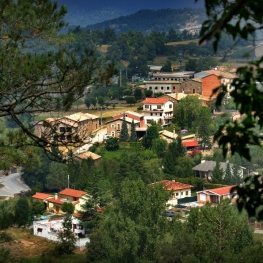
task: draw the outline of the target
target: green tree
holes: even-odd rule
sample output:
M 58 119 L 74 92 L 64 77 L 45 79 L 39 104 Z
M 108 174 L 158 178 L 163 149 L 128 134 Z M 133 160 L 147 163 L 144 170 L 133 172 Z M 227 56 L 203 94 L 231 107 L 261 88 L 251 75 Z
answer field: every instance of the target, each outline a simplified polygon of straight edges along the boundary
M 172 65 L 170 60 L 167 60 L 164 65 L 161 69 L 162 72 L 172 72 Z
M 61 207 L 61 210 L 65 213 L 72 215 L 74 213 L 75 207 L 72 203 L 66 202 L 64 202 Z
M 33 215 L 41 215 L 45 212 L 46 208 L 44 202 L 36 200 L 32 200 L 31 209 L 32 216 Z
M 18 225 L 18 226 L 22 226 L 28 224 L 29 218 L 30 214 L 31 216 L 31 211 L 29 203 L 27 197 L 21 196 L 18 200 L 15 207 L 15 220 Z
M 119 149 L 119 139 L 115 137 L 113 137 L 108 139 L 107 138 L 105 146 L 106 150 L 110 151 L 114 151 Z
M 105 103 L 105 101 L 103 97 L 101 96 L 99 96 L 98 99 L 98 104 L 102 107 Z
M 58 238 L 60 242 L 60 243 L 58 246 L 58 250 L 60 254 L 60 255 L 65 254 L 72 254 L 76 246 L 75 246 L 77 239 L 77 238 L 73 232 L 72 229 L 72 215 L 68 214 L 64 217 L 62 224 L 62 232 L 61 230 L 58 234 Z
M 1 138 L 1 156 L 8 152 L 8 148 L 16 149 L 20 149 L 29 145 L 41 147 L 48 152 L 51 147 L 45 147 L 47 143 L 52 144 L 46 137 L 39 137 L 35 135 L 34 128 L 35 122 L 24 124 L 20 119 L 21 114 L 29 114 L 33 117 L 40 113 L 67 110 L 71 107 L 73 103 L 83 96 L 84 88 L 88 85 L 98 82 L 106 82 L 113 73 L 112 68 L 107 61 L 104 65 L 103 59 L 98 57 L 96 52 L 89 50 L 83 51 L 82 55 L 78 56 L 74 49 L 69 50 L 69 43 L 72 43 L 73 39 L 72 35 L 61 34 L 60 31 L 66 24 L 63 19 L 67 11 L 65 6 L 61 5 L 58 9 L 58 4 L 53 1 L 32 0 L 18 1 L 11 0 L 2 3 L 2 7 L 1 24 L 6 26 L 0 28 L 2 39 L 2 44 L 0 50 L 2 60 L 6 61 L 1 69 L 1 78 L 0 83 L 1 99 L 0 115 L 3 117 L 11 117 L 12 120 L 17 123 L 20 129 L 13 131 L 14 136 L 12 141 Z M 44 43 L 48 47 L 48 51 L 39 50 L 38 46 L 40 42 Z M 30 45 L 30 51 L 25 51 Z
M 4 247 L 0 246 L 0 263 L 6 263 L 11 262 L 11 259 L 10 250 Z
M 132 142 L 138 141 L 137 140 L 137 134 L 135 128 L 136 128 L 135 125 L 134 120 L 133 118 L 131 125 L 131 132 L 129 141 Z
M 153 90 L 145 90 L 144 92 L 146 97 L 152 97 L 153 92 L 151 91 Z
M 167 146 L 167 141 L 163 139 L 157 138 L 155 139 L 153 139 L 152 144 L 152 150 L 157 154 L 159 158 L 162 158 L 164 156 Z
M 196 209 L 192 210 L 195 214 L 193 217 L 191 209 L 187 225 L 194 234 L 194 245 L 196 257 L 202 262 L 233 262 L 230 260 L 232 256 L 238 254 L 242 249 L 251 245 L 253 241 L 253 232 L 247 221 L 247 216 L 245 213 L 239 214 L 235 206 L 230 206 L 230 199 L 221 200 L 219 204 L 212 208 L 210 203 L 200 208 L 198 214 Z
M 128 141 L 129 137 L 128 132 L 128 128 L 127 123 L 125 119 L 125 116 L 122 121 L 122 123 L 120 135 L 120 141 Z
M 127 179 L 122 182 L 120 190 L 120 198 L 116 205 L 109 210 L 108 214 L 91 236 L 91 242 L 87 245 L 88 249 L 87 256 L 90 261 L 91 259 L 88 253 L 97 254 L 97 258 L 106 258 L 106 262 L 153 262 L 159 249 L 161 240 L 163 239 L 164 234 L 163 230 L 167 222 L 166 218 L 159 216 L 165 207 L 165 203 L 168 197 L 168 192 L 164 190 L 160 184 L 149 186 L 143 183 L 142 180 L 129 180 Z M 91 245 L 94 241 L 97 247 Z M 102 255 L 99 247 L 102 247 Z M 94 259 L 89 262 L 97 262 Z M 103 235 L 98 234 L 103 232 Z
M 212 172 L 212 183 L 219 184 L 223 183 L 223 180 L 224 172 L 222 168 L 220 168 L 220 162 L 218 161 L 216 161 L 216 164 Z
M 151 149 L 153 140 L 159 138 L 159 134 L 157 125 L 153 125 L 149 127 L 148 126 L 146 133 L 147 134 L 143 136 L 142 142 L 142 146 L 147 149 Z
M 186 129 L 191 130 L 195 132 L 199 115 L 202 107 L 201 102 L 198 98 L 197 96 L 187 96 L 186 98 L 182 99 L 178 105 L 176 107 L 174 111 L 174 122 L 182 129 Z
M 210 123 L 211 123 L 211 111 L 206 107 L 202 107 L 199 114 L 198 121 L 198 136 L 200 139 L 201 148 L 204 150 L 207 147 L 211 148 L 211 135 L 212 135 Z
M 126 99 L 126 103 L 131 105 L 136 103 L 136 100 L 134 96 L 128 96 L 124 99 Z
M 92 103 L 93 107 L 95 107 L 97 103 L 97 99 L 94 97 L 90 97 L 91 105 Z
M 141 100 L 142 98 L 142 90 L 139 88 L 135 88 L 134 92 L 134 96 L 136 100 Z
M 50 165 L 49 169 L 49 173 L 46 177 L 46 185 L 45 185 L 47 189 L 54 190 L 58 191 L 66 187 L 67 185 L 68 172 L 68 168 L 66 164 L 53 162 Z
M 164 172 L 170 174 L 175 174 L 175 168 L 177 164 L 178 166 L 178 158 L 180 157 L 184 157 L 186 154 L 186 149 L 182 144 L 181 138 L 179 136 L 178 138 L 168 145 L 168 149 L 162 161 L 163 169 Z
M 84 101 L 86 106 L 87 106 L 88 110 L 89 109 L 91 105 L 91 101 L 89 97 L 86 97 Z

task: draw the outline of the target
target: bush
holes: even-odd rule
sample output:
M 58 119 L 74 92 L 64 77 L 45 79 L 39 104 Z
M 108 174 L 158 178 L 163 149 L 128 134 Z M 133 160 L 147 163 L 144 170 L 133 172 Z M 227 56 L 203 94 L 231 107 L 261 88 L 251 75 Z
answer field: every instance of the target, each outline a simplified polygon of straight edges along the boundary
M 107 140 L 105 146 L 106 150 L 110 151 L 114 151 L 119 149 L 119 142 L 118 138 L 113 137 L 108 139 Z

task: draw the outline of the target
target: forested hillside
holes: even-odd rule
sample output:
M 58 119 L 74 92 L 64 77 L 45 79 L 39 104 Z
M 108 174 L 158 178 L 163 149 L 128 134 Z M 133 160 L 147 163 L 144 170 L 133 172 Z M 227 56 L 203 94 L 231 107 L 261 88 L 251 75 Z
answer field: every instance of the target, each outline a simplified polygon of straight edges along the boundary
M 116 32 L 126 32 L 130 30 L 139 31 L 145 33 L 149 32 L 153 30 L 160 31 L 167 31 L 172 28 L 175 29 L 181 29 L 194 27 L 200 25 L 204 20 L 206 15 L 204 8 L 186 8 L 184 9 L 170 9 L 148 10 L 141 10 L 133 14 L 127 16 L 123 16 L 97 24 L 87 26 L 87 28 L 95 29 L 114 28 Z

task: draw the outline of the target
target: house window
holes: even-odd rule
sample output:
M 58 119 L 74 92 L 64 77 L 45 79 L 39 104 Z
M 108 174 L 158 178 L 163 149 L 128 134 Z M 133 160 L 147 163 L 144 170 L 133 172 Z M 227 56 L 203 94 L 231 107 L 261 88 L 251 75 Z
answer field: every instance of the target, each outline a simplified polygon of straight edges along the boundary
M 65 132 L 65 127 L 60 127 L 60 132 Z
M 120 123 L 117 123 L 117 130 L 120 130 Z M 148 106 L 148 105 L 147 104 L 147 106 Z
M 176 196 L 180 195 L 178 194 L 180 193 L 176 193 Z
M 113 130 L 111 133 L 112 138 L 113 137 L 115 137 L 115 132 Z
M 154 114 L 150 113 L 151 116 L 154 116 L 152 115 Z
M 70 127 L 66 127 L 66 132 L 72 132 L 72 128 Z
M 115 125 L 113 124 L 112 123 L 111 128 L 115 128 Z
M 37 232 L 42 232 L 42 228 L 37 228 Z
M 161 109 L 161 105 L 157 105 L 157 109 Z
M 162 113 L 160 113 L 160 116 L 162 116 Z
M 181 192 L 181 195 L 183 195 L 183 192 Z
M 172 104 L 169 104 L 169 108 L 172 108 Z
M 163 87 L 161 87 L 161 90 L 163 90 Z
M 154 114 L 157 116 L 157 113 Z
M 150 85 L 149 90 L 152 90 L 152 87 Z
M 167 87 L 167 90 L 169 90 L 169 87 Z
M 186 191 L 186 195 L 188 195 L 188 191 Z
M 195 89 L 193 89 L 193 94 L 195 94 Z
M 157 88 L 159 87 L 155 87 L 155 90 L 159 89 Z
M 149 107 L 149 105 L 145 105 L 145 109 L 148 109 Z

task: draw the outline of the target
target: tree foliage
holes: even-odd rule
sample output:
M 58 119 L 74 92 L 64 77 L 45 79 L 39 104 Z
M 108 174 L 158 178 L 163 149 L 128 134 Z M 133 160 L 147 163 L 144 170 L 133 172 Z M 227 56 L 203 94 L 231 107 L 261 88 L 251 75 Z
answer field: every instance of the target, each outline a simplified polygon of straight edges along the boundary
M 122 121 L 120 136 L 120 141 L 128 141 L 129 137 L 128 131 L 128 127 L 127 123 L 125 119 L 125 116 Z
M 108 138 L 106 141 L 105 146 L 106 150 L 111 151 L 115 151 L 119 149 L 119 139 L 115 137 L 110 137 L 112 138 Z
M 180 137 L 178 137 L 178 138 L 168 145 L 168 149 L 162 161 L 163 169 L 164 172 L 170 174 L 175 174 L 175 167 L 179 164 L 178 161 L 179 157 L 184 157 L 186 154 L 186 148 L 182 145 L 182 141 Z
M 201 102 L 198 98 L 197 96 L 187 96 L 186 98 L 182 99 L 178 105 L 176 107 L 174 111 L 174 122 L 182 129 L 186 129 L 195 131 L 197 125 L 197 121 L 202 107 Z
M 131 125 L 131 132 L 129 140 L 130 142 L 134 142 L 137 141 L 137 135 L 135 127 L 136 129 L 135 125 L 134 120 L 133 118 Z
M 60 255 L 65 254 L 72 254 L 75 247 L 76 241 L 77 239 L 75 235 L 72 231 L 72 215 L 68 214 L 64 217 L 62 224 L 62 229 L 58 234 L 58 238 L 60 242 L 60 243 L 58 246 L 59 251 Z
M 112 67 L 107 63 L 102 63 L 102 59 L 98 57 L 94 51 L 90 50 L 83 51 L 81 56 L 77 56 L 78 52 L 68 50 L 67 44 L 72 42 L 72 35 L 67 35 L 59 34 L 60 31 L 66 24 L 63 19 L 67 11 L 64 5 L 58 8 L 57 2 L 51 1 L 33 0 L 17 1 L 4 1 L 1 5 L 1 24 L 5 26 L 0 28 L 1 44 L 0 52 L 2 61 L 0 87 L 0 117 L 8 117 L 13 121 L 17 123 L 20 129 L 12 131 L 13 135 L 13 141 L 9 140 L 2 136 L 0 139 L 1 143 L 0 155 L 4 155 L 10 146 L 15 151 L 16 147 L 25 150 L 26 146 L 30 145 L 44 147 L 48 142 L 47 138 L 43 137 L 39 138 L 34 132 L 34 126 L 37 122 L 23 123 L 21 117 L 24 114 L 29 114 L 33 117 L 40 113 L 64 110 L 68 110 L 75 101 L 82 97 L 85 87 L 90 84 L 100 82 L 105 82 L 113 74 Z M 39 41 L 43 41 L 52 48 L 49 52 L 43 51 L 34 52 Z M 24 52 L 27 48 L 30 52 Z
M 239 108 L 240 114 L 244 116 L 240 121 L 235 121 L 231 123 L 228 121 L 221 126 L 216 133 L 214 139 L 218 141 L 223 150 L 224 157 L 230 149 L 231 154 L 237 153 L 241 156 L 249 160 L 251 159 L 249 147 L 249 144 L 261 145 L 262 135 L 256 131 L 263 128 L 263 107 L 261 102 L 263 98 L 262 88 L 263 77 L 261 64 L 263 59 L 262 56 L 254 61 L 250 61 L 248 65 L 237 68 L 237 77 L 231 82 L 232 90 L 230 93 L 237 108 Z M 223 33 L 226 33 L 236 41 L 240 39 L 255 39 L 257 33 L 260 29 L 262 24 L 263 15 L 260 10 L 261 2 L 254 2 L 250 0 L 241 1 L 213 1 L 205 0 L 206 10 L 208 17 L 203 23 L 201 31 L 201 36 L 200 43 L 205 41 L 212 40 L 214 49 L 216 52 Z M 236 188 L 239 197 L 238 202 L 240 210 L 245 207 L 248 211 L 250 215 L 255 215 L 258 207 L 263 203 L 258 196 L 263 184 L 257 176 L 246 180 L 244 185 Z M 217 105 L 221 105 L 224 98 L 228 91 L 226 86 L 223 85 L 214 91 L 219 93 L 217 99 Z M 253 184 L 253 188 L 249 186 Z

